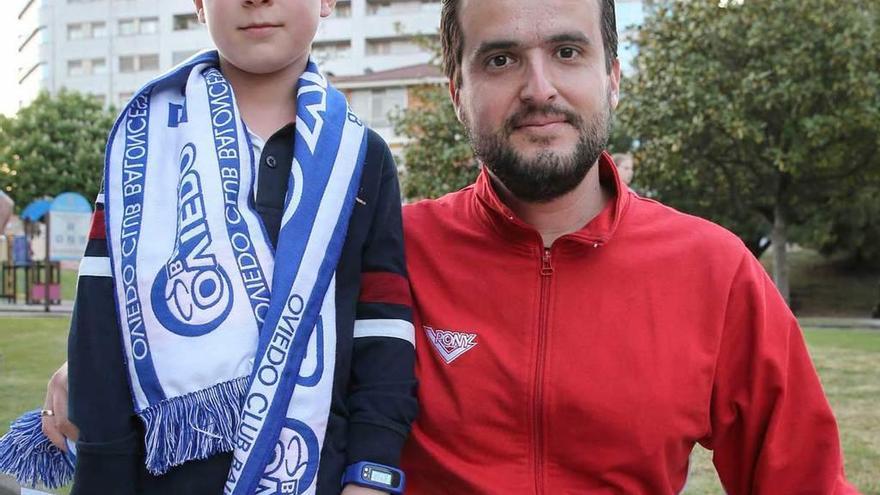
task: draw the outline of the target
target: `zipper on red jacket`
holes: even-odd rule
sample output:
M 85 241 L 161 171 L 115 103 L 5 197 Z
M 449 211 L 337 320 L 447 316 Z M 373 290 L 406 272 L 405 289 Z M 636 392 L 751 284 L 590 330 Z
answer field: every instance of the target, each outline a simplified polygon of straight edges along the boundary
M 554 270 L 552 265 L 551 252 L 550 248 L 544 248 L 540 273 L 541 277 L 541 287 L 537 354 L 535 376 L 533 413 L 534 423 L 533 435 L 535 475 L 535 493 L 539 495 L 543 493 L 544 481 L 544 475 L 543 414 L 544 407 L 543 392 L 543 384 L 545 353 L 545 344 L 549 315 L 549 304 L 551 279 Z

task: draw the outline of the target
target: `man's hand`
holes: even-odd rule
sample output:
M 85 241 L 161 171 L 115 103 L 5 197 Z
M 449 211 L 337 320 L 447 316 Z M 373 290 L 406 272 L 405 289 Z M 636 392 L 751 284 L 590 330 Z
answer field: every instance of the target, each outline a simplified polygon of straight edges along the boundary
M 67 415 L 68 393 L 68 365 L 66 361 L 55 373 L 48 383 L 42 418 L 42 431 L 56 447 L 66 452 L 67 446 L 64 439 L 68 438 L 74 442 L 78 437 L 78 430 L 68 419 Z
M 341 494 L 342 495 L 388 495 L 386 492 L 364 487 L 351 484 L 346 485 Z

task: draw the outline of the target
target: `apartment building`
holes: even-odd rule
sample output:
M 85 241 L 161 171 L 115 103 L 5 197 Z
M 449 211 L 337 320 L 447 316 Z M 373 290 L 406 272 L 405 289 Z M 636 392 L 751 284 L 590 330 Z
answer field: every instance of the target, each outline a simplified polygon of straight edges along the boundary
M 42 88 L 54 93 L 63 87 L 91 94 L 106 104 L 120 104 L 150 78 L 170 68 L 197 51 L 211 46 L 207 30 L 198 22 L 190 0 L 15 0 L 17 4 L 18 48 L 17 74 L 20 106 L 28 104 Z M 322 22 L 314 46 L 314 55 L 325 71 L 337 75 L 354 75 L 427 62 L 432 55 L 417 38 L 436 35 L 439 25 L 440 0 L 340 0 L 332 16 Z

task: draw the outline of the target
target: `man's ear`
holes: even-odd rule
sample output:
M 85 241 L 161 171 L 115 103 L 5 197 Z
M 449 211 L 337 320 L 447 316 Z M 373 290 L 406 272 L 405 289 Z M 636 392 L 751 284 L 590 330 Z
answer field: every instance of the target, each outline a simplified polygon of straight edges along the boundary
M 336 3 L 336 0 L 321 0 L 321 5 L 320 16 L 325 18 L 331 15 Z
M 609 76 L 609 81 L 610 85 L 609 90 L 609 105 L 612 110 L 616 109 L 619 103 L 620 84 L 621 76 L 619 59 L 614 59 Z
M 205 24 L 206 20 L 204 10 L 204 4 L 203 0 L 194 0 L 194 5 L 196 9 L 197 16 L 200 23 Z
M 464 124 L 464 120 L 462 119 L 460 101 L 460 90 L 453 78 L 448 79 L 449 85 L 450 98 L 454 108 L 456 116 L 460 123 Z

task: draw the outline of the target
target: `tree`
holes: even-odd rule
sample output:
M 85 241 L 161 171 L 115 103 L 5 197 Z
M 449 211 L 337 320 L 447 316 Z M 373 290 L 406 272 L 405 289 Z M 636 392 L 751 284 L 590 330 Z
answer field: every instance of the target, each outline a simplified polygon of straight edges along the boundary
M 636 154 L 640 179 L 661 201 L 719 222 L 740 235 L 753 249 L 758 247 L 757 239 L 769 234 L 774 254 L 774 278 L 781 293 L 788 299 L 786 248 L 794 227 L 826 233 L 830 215 L 818 215 L 832 204 L 843 212 L 862 184 L 880 174 L 880 20 L 880 3 L 875 0 L 687 0 L 659 0 L 637 37 L 636 75 L 625 82 L 618 121 L 639 144 Z
M 401 175 L 404 196 L 408 199 L 434 198 L 459 189 L 473 182 L 479 171 L 479 167 L 473 155 L 465 130 L 457 118 L 445 85 L 426 85 L 413 89 L 410 107 L 391 117 L 397 133 L 409 141 L 404 152 L 405 173 Z
M 43 91 L 30 105 L 21 109 L 14 118 L 0 118 L 0 187 L 15 200 L 18 207 L 23 208 L 34 199 L 46 196 L 53 196 L 66 191 L 78 192 L 91 199 L 98 193 L 102 178 L 104 147 L 115 116 L 90 96 L 63 90 L 54 97 Z

